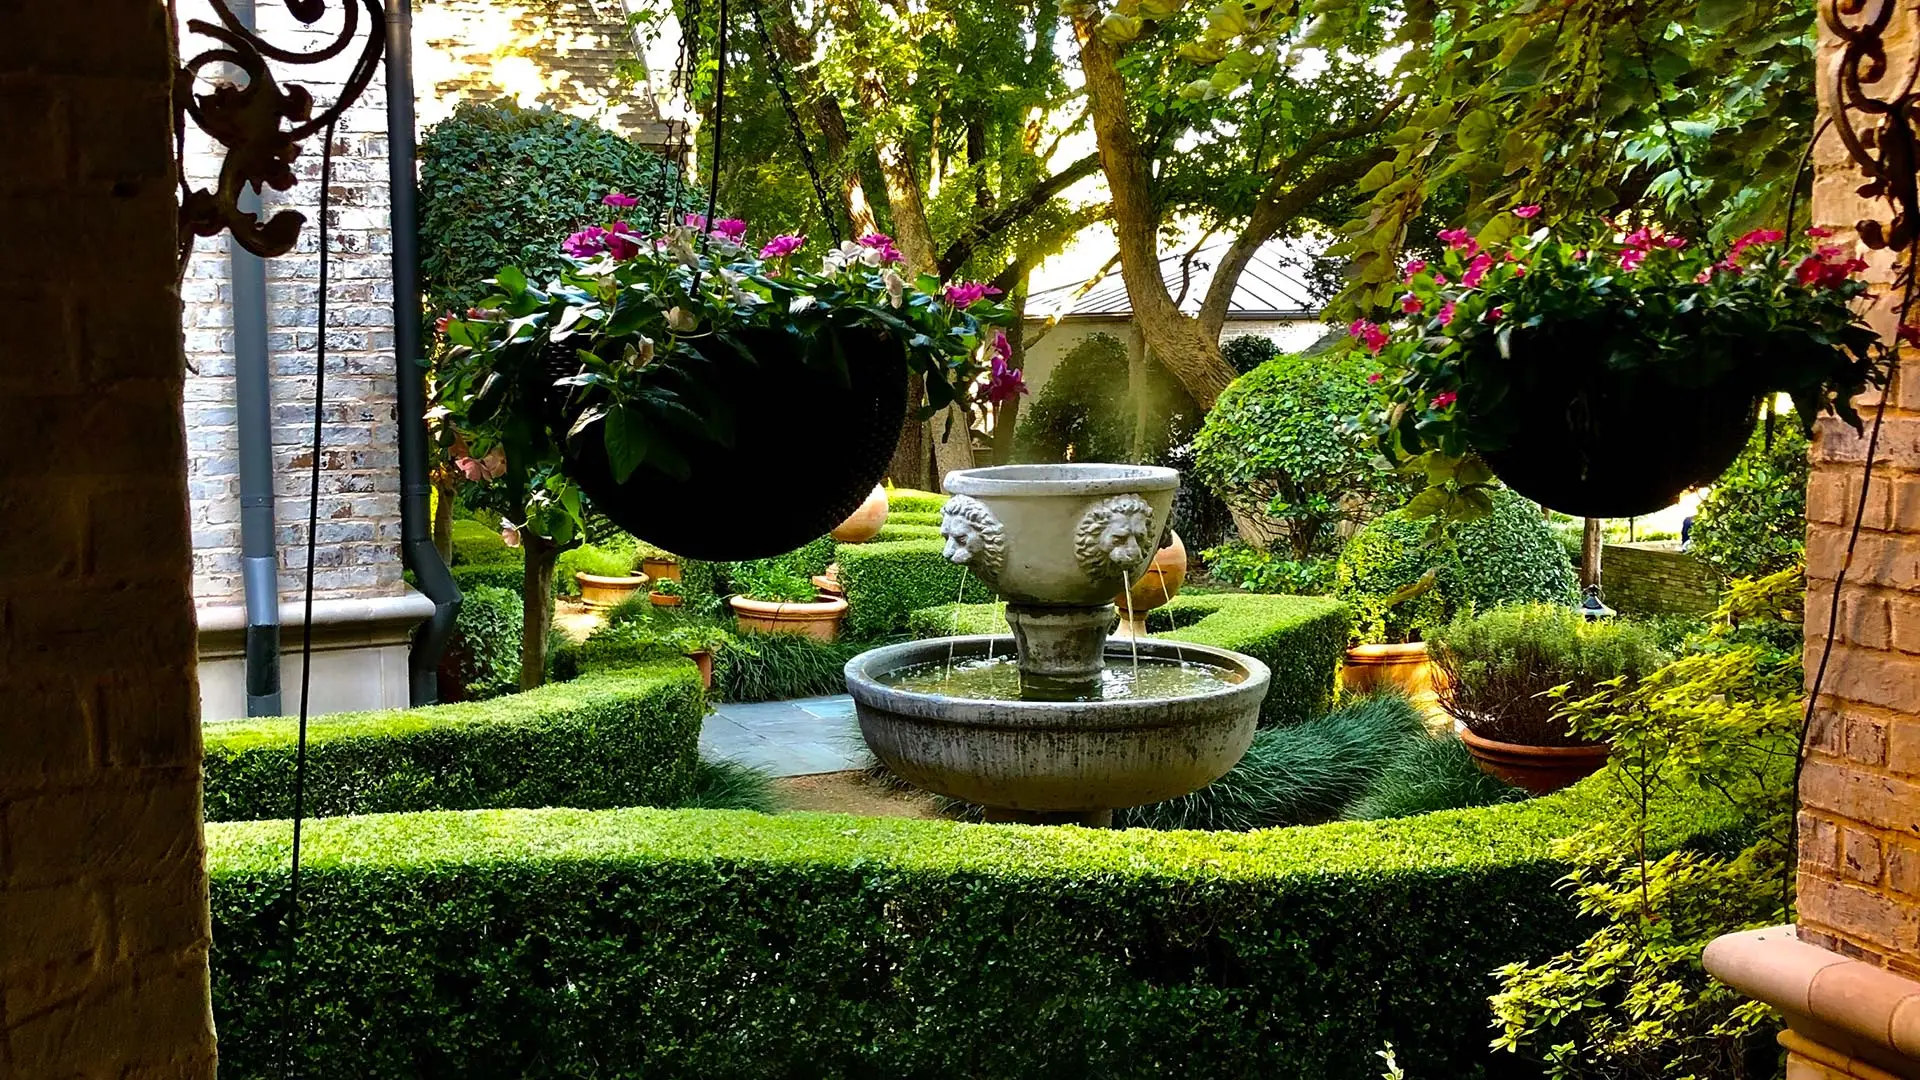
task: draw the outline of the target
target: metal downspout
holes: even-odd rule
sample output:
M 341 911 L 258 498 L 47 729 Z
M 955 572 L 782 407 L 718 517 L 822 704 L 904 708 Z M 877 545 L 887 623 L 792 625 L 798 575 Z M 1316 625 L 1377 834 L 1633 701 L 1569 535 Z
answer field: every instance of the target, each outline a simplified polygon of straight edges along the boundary
M 434 603 L 434 614 L 415 632 L 409 655 L 409 695 L 412 706 L 430 705 L 436 700 L 437 666 L 450 635 L 462 596 L 433 543 L 428 472 L 425 375 L 419 274 L 414 93 L 411 71 L 411 0 L 387 0 L 386 57 L 393 282 L 403 564 L 413 573 L 417 588 Z

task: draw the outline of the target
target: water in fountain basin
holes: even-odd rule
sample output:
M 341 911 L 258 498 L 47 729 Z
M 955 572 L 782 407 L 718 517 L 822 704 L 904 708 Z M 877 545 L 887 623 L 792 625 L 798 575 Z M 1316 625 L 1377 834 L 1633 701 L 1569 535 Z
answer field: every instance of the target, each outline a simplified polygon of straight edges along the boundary
M 1135 622 L 1131 596 L 1131 583 L 1129 574 L 1122 570 L 1123 588 L 1122 598 L 1125 605 L 1128 638 L 1131 644 L 1133 672 L 1137 679 L 1139 668 L 1138 630 Z
M 882 684 L 906 691 L 939 694 L 962 699 L 1015 701 L 1024 699 L 1016 658 L 1008 654 L 943 663 L 937 661 L 904 667 L 878 676 Z M 1225 668 L 1196 662 L 1177 662 L 1148 657 L 1133 667 L 1107 667 L 1101 672 L 1098 692 L 1070 699 L 1083 701 L 1176 698 L 1213 691 L 1240 681 L 1237 674 Z

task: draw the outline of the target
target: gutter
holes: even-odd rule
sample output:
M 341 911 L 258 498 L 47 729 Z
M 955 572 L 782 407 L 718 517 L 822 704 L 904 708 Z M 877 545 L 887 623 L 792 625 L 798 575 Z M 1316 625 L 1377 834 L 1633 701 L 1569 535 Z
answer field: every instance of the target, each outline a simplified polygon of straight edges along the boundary
M 460 591 L 433 543 L 427 458 L 426 395 L 419 264 L 414 93 L 411 71 L 412 0 L 388 0 L 386 12 L 386 55 L 393 289 L 403 565 L 413 573 L 417 588 L 434 604 L 433 613 L 415 633 L 409 653 L 409 699 L 412 706 L 433 705 L 437 696 L 437 665 L 450 636 L 461 599 Z

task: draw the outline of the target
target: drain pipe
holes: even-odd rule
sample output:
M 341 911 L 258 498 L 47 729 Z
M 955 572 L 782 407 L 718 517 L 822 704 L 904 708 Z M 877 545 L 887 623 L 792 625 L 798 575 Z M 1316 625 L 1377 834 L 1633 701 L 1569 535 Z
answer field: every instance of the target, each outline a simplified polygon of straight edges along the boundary
M 236 412 L 241 513 L 242 570 L 246 621 L 244 644 L 245 686 L 248 717 L 281 716 L 279 597 L 271 434 L 271 380 L 267 339 L 268 303 L 264 260 L 230 240 L 229 254 L 234 340 Z M 228 6 L 241 25 L 252 31 L 255 25 L 254 0 L 233 0 Z M 236 206 L 244 213 L 258 213 L 260 206 L 259 192 L 253 186 L 242 186 Z
M 412 572 L 418 589 L 434 604 L 434 614 L 415 632 L 409 655 L 409 695 L 412 706 L 432 705 L 437 697 L 437 666 L 451 632 L 462 596 L 433 543 L 427 458 L 426 395 L 419 268 L 414 93 L 411 71 L 411 0 L 388 0 L 386 14 L 386 56 L 393 282 L 403 565 Z

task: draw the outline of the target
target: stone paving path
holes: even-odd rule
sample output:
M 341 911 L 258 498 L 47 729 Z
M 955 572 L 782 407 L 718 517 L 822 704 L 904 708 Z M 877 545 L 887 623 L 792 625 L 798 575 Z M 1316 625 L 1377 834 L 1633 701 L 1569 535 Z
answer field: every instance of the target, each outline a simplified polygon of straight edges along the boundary
M 862 768 L 866 762 L 857 731 L 853 702 L 846 694 L 784 701 L 721 705 L 705 719 L 699 742 L 703 755 L 716 759 L 728 759 L 761 768 L 779 777 L 811 775 Z

